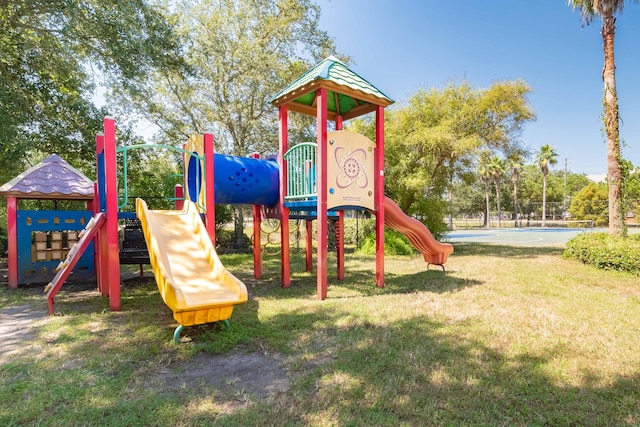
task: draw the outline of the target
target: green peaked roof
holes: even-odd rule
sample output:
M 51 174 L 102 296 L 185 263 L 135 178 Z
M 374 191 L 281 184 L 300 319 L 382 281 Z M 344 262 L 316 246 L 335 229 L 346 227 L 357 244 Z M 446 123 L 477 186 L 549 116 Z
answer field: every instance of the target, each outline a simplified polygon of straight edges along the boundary
M 331 55 L 316 65 L 272 98 L 271 102 L 276 106 L 288 104 L 291 110 L 311 115 L 316 115 L 315 102 L 315 93 L 318 88 L 323 87 L 327 89 L 328 97 L 328 112 L 329 118 L 333 119 L 336 115 L 340 115 L 346 120 L 375 110 L 377 106 L 386 107 L 394 102 L 382 92 L 350 69 L 342 62 Z

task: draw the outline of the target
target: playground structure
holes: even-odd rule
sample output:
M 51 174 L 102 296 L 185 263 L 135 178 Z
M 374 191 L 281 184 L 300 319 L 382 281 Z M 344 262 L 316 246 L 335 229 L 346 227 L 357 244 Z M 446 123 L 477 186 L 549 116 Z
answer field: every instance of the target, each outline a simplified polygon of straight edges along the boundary
M 181 148 L 148 144 L 116 148 L 115 123 L 111 118 L 104 119 L 104 132 L 96 137 L 97 180 L 92 201 L 94 216 L 83 231 L 83 238 L 60 264 L 58 273 L 47 287 L 49 310 L 52 315 L 54 297 L 92 239 L 96 249 L 95 271 L 99 291 L 109 298 L 110 310 L 121 310 L 120 291 L 119 221 L 137 216 L 140 220 L 160 293 L 180 325 L 173 336 L 176 342 L 183 326 L 219 321 L 227 322 L 234 306 L 247 300 L 246 287 L 223 267 L 215 251 L 215 203 L 253 204 L 254 236 L 254 277 L 262 277 L 262 256 L 260 244 L 260 224 L 264 217 L 280 219 L 281 249 L 281 285 L 290 287 L 289 219 L 304 219 L 306 229 L 306 270 L 312 272 L 312 221 L 317 219 L 317 296 L 321 301 L 327 297 L 328 267 L 327 262 L 328 218 L 337 222 L 337 280 L 344 279 L 344 211 L 361 209 L 373 212 L 376 219 L 376 286 L 384 287 L 384 224 L 405 234 L 423 254 L 427 264 L 444 265 L 454 247 L 436 241 L 424 225 L 406 215 L 384 195 L 384 108 L 392 103 L 390 99 L 332 56 L 321 62 L 274 97 L 272 103 L 279 109 L 279 151 L 276 159 L 249 158 L 214 154 L 213 134 L 195 135 Z M 136 200 L 136 213 L 120 211 L 128 202 L 127 177 L 127 152 L 136 149 L 152 149 L 157 147 L 179 151 L 184 159 L 184 208 L 177 201 L 178 210 L 149 210 L 143 200 Z M 288 147 L 288 111 L 317 116 L 317 143 L 303 143 Z M 343 121 L 375 111 L 376 120 L 375 143 L 362 135 L 342 129 Z M 123 188 L 118 188 L 117 157 L 122 158 Z M 328 120 L 335 121 L 335 131 L 328 132 Z
M 280 183 L 290 182 L 288 186 L 281 185 L 279 206 L 282 220 L 282 285 L 288 287 L 290 282 L 288 236 L 288 222 L 284 220 L 293 212 L 315 213 L 317 220 L 317 293 L 319 300 L 327 297 L 328 268 L 327 263 L 327 221 L 329 212 L 334 210 L 338 214 L 337 280 L 344 278 L 344 244 L 343 237 L 345 209 L 368 209 L 376 215 L 376 286 L 384 287 L 384 229 L 385 225 L 384 166 L 384 108 L 394 102 L 387 96 L 334 57 L 329 57 L 318 64 L 272 98 L 272 104 L 279 110 L 279 147 L 278 162 L 281 166 Z M 289 152 L 288 129 L 288 117 L 289 111 L 315 116 L 317 125 L 317 136 L 315 162 L 312 155 L 301 156 L 305 163 L 301 167 L 297 157 Z M 413 235 L 413 243 L 421 243 L 417 248 L 425 253 L 425 258 L 433 256 L 441 266 L 453 250 L 451 245 L 442 245 L 433 238 L 424 225 L 399 212 L 393 222 L 399 231 Z M 375 142 L 369 141 L 367 137 L 342 130 L 344 121 L 375 112 Z M 312 193 L 306 192 L 304 177 L 301 181 L 296 181 L 301 171 L 309 172 L 309 189 L 313 189 Z M 335 132 L 328 133 L 328 120 L 335 122 Z M 307 269 L 310 270 L 310 254 L 307 252 Z M 291 179 L 303 185 L 291 185 Z M 307 249 L 311 246 L 308 240 Z
M 80 238 L 79 233 L 91 219 L 93 215 L 94 186 L 93 182 L 58 156 L 53 154 L 0 187 L 0 193 L 7 198 L 8 240 L 8 286 L 12 289 L 17 288 L 18 284 L 40 283 L 49 281 L 54 276 L 56 267 Z M 28 210 L 20 207 L 20 200 L 48 200 L 57 205 L 59 201 L 72 201 L 81 202 L 86 206 L 86 210 L 52 209 Z M 75 279 L 92 279 L 94 274 L 93 244 L 88 242 L 90 250 L 77 260 Z
M 283 287 L 290 287 L 289 219 L 303 219 L 306 224 L 306 271 L 312 271 L 312 221 L 317 219 L 317 295 L 320 300 L 327 298 L 328 272 L 327 258 L 329 217 L 337 222 L 337 280 L 344 279 L 344 211 L 362 209 L 372 211 L 376 217 L 376 286 L 384 287 L 384 225 L 388 226 L 406 235 L 412 244 L 422 252 L 428 268 L 431 263 L 442 267 L 453 250 L 452 245 L 439 243 L 422 223 L 404 214 L 396 204 L 384 196 L 384 108 L 392 103 L 390 99 L 335 58 L 329 57 L 314 67 L 273 98 L 272 103 L 279 108 L 279 150 L 276 161 L 235 157 L 214 155 L 215 161 L 209 165 L 203 160 L 211 159 L 213 135 L 193 136 L 186 145 L 185 172 L 186 198 L 193 201 L 207 217 L 215 214 L 205 207 L 218 203 L 245 203 L 253 205 L 254 243 L 254 276 L 259 279 L 262 275 L 260 236 L 261 222 L 265 216 L 280 219 L 281 247 L 281 282 Z M 288 139 L 288 111 L 317 116 L 317 142 L 296 144 L 290 147 Z M 371 112 L 376 112 L 376 143 L 362 135 L 342 129 L 343 121 Z M 335 131 L 328 132 L 328 119 L 335 121 Z M 210 227 L 211 240 L 215 242 L 215 229 Z M 206 177 L 212 175 L 215 182 L 209 183 Z

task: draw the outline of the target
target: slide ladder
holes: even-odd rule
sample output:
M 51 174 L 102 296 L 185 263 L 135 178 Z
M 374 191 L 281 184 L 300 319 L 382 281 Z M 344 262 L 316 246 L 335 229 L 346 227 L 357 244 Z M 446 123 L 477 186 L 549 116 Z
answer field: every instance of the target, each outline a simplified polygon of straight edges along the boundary
M 105 220 L 105 214 L 101 212 L 97 214 L 91 219 L 80 233 L 78 242 L 70 249 L 66 257 L 56 268 L 57 272 L 52 281 L 45 287 L 44 291 L 47 292 L 47 298 L 50 316 L 54 314 L 54 297 L 67 279 L 80 258 L 91 242 Z

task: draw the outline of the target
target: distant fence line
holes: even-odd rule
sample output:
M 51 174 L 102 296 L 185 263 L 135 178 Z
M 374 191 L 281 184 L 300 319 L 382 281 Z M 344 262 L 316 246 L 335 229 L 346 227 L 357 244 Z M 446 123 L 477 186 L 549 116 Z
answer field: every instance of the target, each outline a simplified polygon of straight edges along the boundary
M 590 220 L 598 226 L 606 226 L 608 222 L 608 200 L 593 200 L 584 202 L 585 218 L 577 218 L 570 213 L 568 204 L 564 205 L 560 202 L 546 202 L 546 221 L 567 221 Z M 517 223 L 515 212 L 511 210 L 501 210 L 500 217 L 500 226 L 505 227 L 517 227 L 536 226 L 542 222 L 542 202 L 530 202 L 525 204 L 519 205 Z M 455 201 L 453 215 L 445 217 L 445 223 L 461 228 L 476 228 L 485 227 L 484 212 L 467 212 L 455 211 Z M 640 225 L 640 200 L 628 201 L 628 211 L 626 215 L 626 221 L 629 226 L 634 227 Z M 497 209 L 492 209 L 489 215 L 489 227 L 498 227 L 498 216 Z

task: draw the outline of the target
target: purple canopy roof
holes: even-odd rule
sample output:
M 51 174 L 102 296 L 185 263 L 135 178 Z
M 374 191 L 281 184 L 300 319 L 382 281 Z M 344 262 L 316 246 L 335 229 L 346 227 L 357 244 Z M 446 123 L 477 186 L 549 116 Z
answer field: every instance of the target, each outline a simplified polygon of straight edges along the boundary
M 68 200 L 72 199 L 89 200 L 93 198 L 94 190 L 93 182 L 58 156 L 53 154 L 7 183 L 0 187 L 0 193 L 6 197 L 11 197 L 29 199 L 61 199 Z

